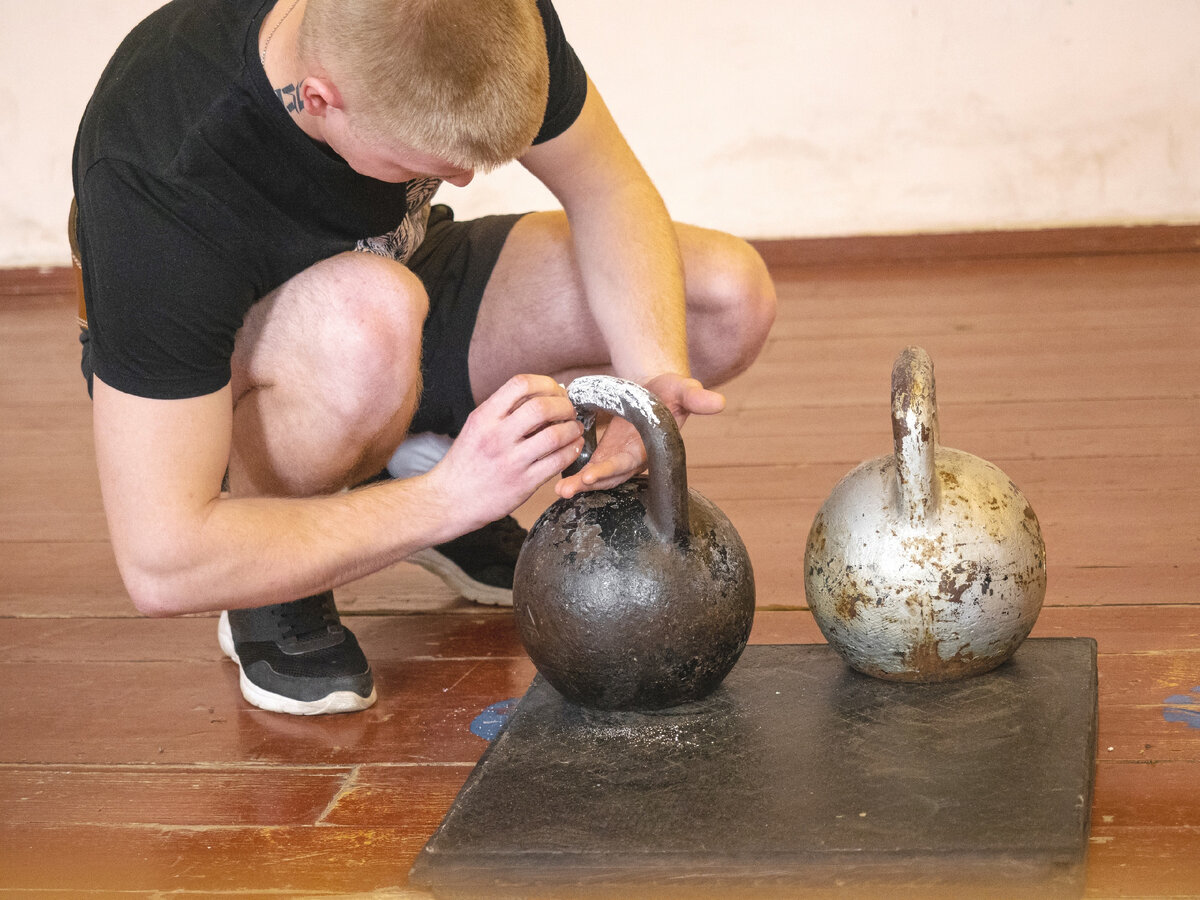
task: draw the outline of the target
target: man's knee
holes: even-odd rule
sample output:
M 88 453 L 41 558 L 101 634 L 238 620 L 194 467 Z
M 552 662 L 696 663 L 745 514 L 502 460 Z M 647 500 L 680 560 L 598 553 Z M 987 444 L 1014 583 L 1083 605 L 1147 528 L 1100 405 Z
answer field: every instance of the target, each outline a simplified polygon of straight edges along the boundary
M 747 242 L 729 235 L 710 233 L 705 240 L 703 263 L 688 267 L 689 331 L 695 338 L 696 364 L 718 383 L 744 371 L 759 355 L 775 320 L 777 301 L 774 285 L 766 266 L 758 252 Z
M 319 409 L 346 430 L 346 436 L 358 440 L 389 424 L 404 405 L 414 406 L 418 392 L 422 327 L 428 311 L 428 297 L 419 279 L 402 264 L 370 254 L 350 252 L 319 262 L 281 286 L 250 311 L 238 337 L 233 360 L 235 399 L 264 387 Z
M 369 254 L 344 254 L 327 287 L 327 300 L 316 310 L 321 317 L 319 346 L 315 348 L 314 374 L 325 401 L 351 425 L 358 421 L 368 430 L 390 421 L 395 411 L 407 401 L 414 405 L 418 391 L 422 327 L 428 311 L 428 297 L 419 279 L 402 264 Z
M 738 238 L 729 237 L 721 292 L 746 326 L 744 338 L 749 340 L 757 353 L 775 320 L 777 299 L 773 281 L 762 258 L 750 244 Z

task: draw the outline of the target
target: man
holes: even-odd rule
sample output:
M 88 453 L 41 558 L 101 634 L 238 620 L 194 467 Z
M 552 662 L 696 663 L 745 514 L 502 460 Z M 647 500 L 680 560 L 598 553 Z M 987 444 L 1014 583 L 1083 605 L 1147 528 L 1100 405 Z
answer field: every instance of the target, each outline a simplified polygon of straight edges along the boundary
M 332 588 L 414 555 L 461 577 L 500 531 L 500 546 L 487 561 L 508 567 L 498 600 L 507 597 L 516 542 L 503 536 L 505 517 L 578 455 L 581 431 L 561 384 L 582 371 L 610 371 L 647 385 L 683 420 L 720 411 L 724 400 L 701 384 L 719 385 L 755 359 L 774 317 L 774 293 L 762 262 L 745 243 L 715 232 L 675 225 L 567 43 L 549 0 L 173 0 L 132 31 L 104 73 L 80 127 L 74 174 L 87 318 L 83 365 L 92 391 L 99 475 L 117 563 L 137 609 L 151 616 L 221 609 L 221 647 L 240 665 L 242 693 L 257 706 L 294 715 L 357 710 L 376 700 L 369 663 L 337 615 Z M 548 186 L 566 211 L 459 222 L 429 200 L 439 184 L 466 185 L 475 172 L 515 158 Z M 631 427 L 615 421 L 586 468 L 557 484 L 560 495 L 617 484 L 644 465 L 644 452 Z M 410 432 L 455 438 L 413 471 L 395 449 Z M 400 478 L 375 479 L 390 457 Z

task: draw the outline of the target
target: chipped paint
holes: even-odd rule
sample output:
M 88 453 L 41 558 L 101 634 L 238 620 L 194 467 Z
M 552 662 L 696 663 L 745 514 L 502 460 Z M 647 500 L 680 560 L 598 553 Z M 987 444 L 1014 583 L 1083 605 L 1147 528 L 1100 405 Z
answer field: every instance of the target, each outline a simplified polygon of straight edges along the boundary
M 1187 693 L 1169 696 L 1164 700 L 1165 708 L 1163 714 L 1164 718 L 1167 722 L 1180 723 L 1194 729 L 1200 729 L 1200 684 Z

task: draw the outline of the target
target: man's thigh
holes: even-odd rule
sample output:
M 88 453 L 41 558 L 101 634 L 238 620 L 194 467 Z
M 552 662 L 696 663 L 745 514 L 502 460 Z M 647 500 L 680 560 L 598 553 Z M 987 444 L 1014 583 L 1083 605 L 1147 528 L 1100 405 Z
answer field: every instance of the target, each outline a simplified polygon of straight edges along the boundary
M 412 294 L 422 294 L 416 329 L 402 327 L 412 318 L 399 317 L 401 327 L 383 329 L 405 343 L 416 340 L 423 392 L 410 430 L 456 434 L 475 405 L 470 389 L 467 356 L 477 312 L 487 283 L 510 229 L 520 216 L 495 216 L 457 223 L 448 207 L 434 206 L 424 241 L 404 266 L 388 257 L 352 251 L 316 264 L 273 291 L 252 307 L 236 340 L 233 367 L 235 399 L 251 387 L 263 384 L 324 382 L 333 370 L 349 376 L 340 348 L 362 345 L 364 335 L 347 334 L 343 322 L 362 322 L 365 314 L 378 321 L 393 304 L 398 312 L 415 307 Z M 401 268 L 417 288 L 406 286 L 397 271 Z M 392 274 L 377 279 L 372 271 L 392 269 Z
M 248 311 L 235 338 L 231 365 L 234 402 L 249 390 L 266 386 L 308 388 L 364 373 L 364 358 L 373 354 L 393 357 L 405 351 L 415 361 L 417 353 L 416 341 L 425 315 L 425 296 L 420 284 L 407 269 L 395 262 L 358 252 L 346 252 L 319 262 L 288 280 L 254 304 Z
M 483 295 L 470 348 L 471 385 L 477 401 L 488 396 L 513 375 L 523 372 L 568 376 L 583 371 L 605 371 L 610 364 L 610 354 L 586 300 L 564 213 L 541 212 L 524 215 L 511 230 Z M 709 331 L 718 333 L 728 324 L 717 321 L 735 310 L 728 301 L 741 290 L 729 273 L 753 253 L 744 242 L 717 231 L 675 223 L 684 269 L 689 337 L 693 351 Z M 692 360 L 695 369 L 699 355 Z

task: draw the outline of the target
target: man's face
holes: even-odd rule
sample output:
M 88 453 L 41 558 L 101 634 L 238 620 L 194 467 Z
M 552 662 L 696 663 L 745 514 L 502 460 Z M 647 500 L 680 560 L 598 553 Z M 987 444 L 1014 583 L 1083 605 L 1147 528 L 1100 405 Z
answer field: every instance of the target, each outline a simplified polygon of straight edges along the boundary
M 388 145 L 375 139 L 368 138 L 352 127 L 343 110 L 330 108 L 326 114 L 323 135 L 325 142 L 358 173 L 384 182 L 397 183 L 428 177 L 436 177 L 457 186 L 466 186 L 473 178 L 475 171 L 458 167 L 438 157 L 418 151 Z

